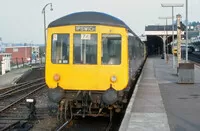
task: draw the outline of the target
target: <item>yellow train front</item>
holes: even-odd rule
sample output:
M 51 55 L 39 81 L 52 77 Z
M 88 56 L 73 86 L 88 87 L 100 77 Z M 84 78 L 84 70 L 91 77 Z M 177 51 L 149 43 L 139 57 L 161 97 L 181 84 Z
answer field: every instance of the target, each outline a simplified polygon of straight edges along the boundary
M 78 12 L 60 18 L 50 23 L 48 27 L 46 51 L 46 60 L 45 75 L 46 83 L 49 88 L 48 96 L 49 98 L 49 108 L 52 113 L 57 113 L 59 118 L 65 120 L 69 119 L 73 116 L 109 116 L 109 111 L 113 111 L 120 112 L 123 107 L 124 103 L 127 103 L 127 95 L 130 89 L 130 83 L 135 77 L 145 58 L 145 45 L 123 21 L 107 14 L 98 12 Z

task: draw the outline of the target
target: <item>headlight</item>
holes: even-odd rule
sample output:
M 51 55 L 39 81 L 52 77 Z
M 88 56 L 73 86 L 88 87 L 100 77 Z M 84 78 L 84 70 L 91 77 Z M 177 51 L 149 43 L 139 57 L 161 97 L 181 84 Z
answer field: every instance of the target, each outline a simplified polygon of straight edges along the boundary
M 110 78 L 111 82 L 116 82 L 117 81 L 117 77 L 115 76 L 111 76 L 111 80 Z
M 55 81 L 59 81 L 60 79 L 60 75 L 59 74 L 55 74 L 53 77 L 53 78 Z

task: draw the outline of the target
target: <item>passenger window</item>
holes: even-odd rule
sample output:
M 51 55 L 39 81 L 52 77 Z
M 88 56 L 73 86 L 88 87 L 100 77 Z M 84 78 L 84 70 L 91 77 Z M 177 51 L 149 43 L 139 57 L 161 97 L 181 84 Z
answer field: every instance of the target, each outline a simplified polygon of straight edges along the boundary
M 121 35 L 117 34 L 102 34 L 102 51 L 101 64 L 108 65 L 117 65 L 121 64 Z
M 69 34 L 53 34 L 52 37 L 52 63 L 68 64 L 69 62 Z
M 132 36 L 129 36 L 128 39 L 128 52 L 129 60 L 132 60 L 134 56 L 133 52 L 134 50 L 132 48 L 133 44 L 133 40 Z
M 73 63 L 76 64 L 97 64 L 97 34 L 74 34 L 73 45 L 74 45 L 73 48 L 74 48 L 73 51 Z

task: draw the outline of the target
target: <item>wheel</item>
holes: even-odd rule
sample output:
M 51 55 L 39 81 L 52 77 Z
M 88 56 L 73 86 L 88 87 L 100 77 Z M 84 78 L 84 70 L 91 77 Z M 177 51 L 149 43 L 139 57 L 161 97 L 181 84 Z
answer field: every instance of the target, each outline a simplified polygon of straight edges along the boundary
M 71 119 L 72 117 L 72 112 L 70 111 L 72 111 L 70 107 L 70 102 L 68 100 L 64 99 L 62 100 L 61 101 L 59 106 L 59 110 L 58 113 L 57 118 L 60 124 L 62 124 L 67 121 Z
M 65 103 L 65 113 L 64 111 L 65 115 L 64 114 L 65 121 L 66 121 L 70 120 L 72 117 L 72 112 L 70 104 L 72 104 L 70 102 L 66 100 Z
M 60 124 L 63 124 L 65 122 L 64 119 L 64 106 L 65 100 L 61 100 L 60 105 L 59 103 L 59 108 L 57 116 L 57 119 Z

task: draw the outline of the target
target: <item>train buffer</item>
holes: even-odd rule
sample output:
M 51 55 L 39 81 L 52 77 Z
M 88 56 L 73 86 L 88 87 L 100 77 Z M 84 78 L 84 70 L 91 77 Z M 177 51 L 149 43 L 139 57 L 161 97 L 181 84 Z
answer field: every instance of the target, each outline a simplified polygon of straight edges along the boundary
M 119 131 L 180 131 L 184 130 L 191 131 L 200 131 L 200 117 L 199 113 L 200 109 L 200 68 L 195 64 L 194 73 L 194 84 L 182 84 L 178 83 L 178 79 L 177 70 L 172 68 L 172 55 L 167 63 L 159 57 L 148 58 L 145 64 L 141 75 L 138 81 L 135 89 L 128 106 L 120 127 Z

